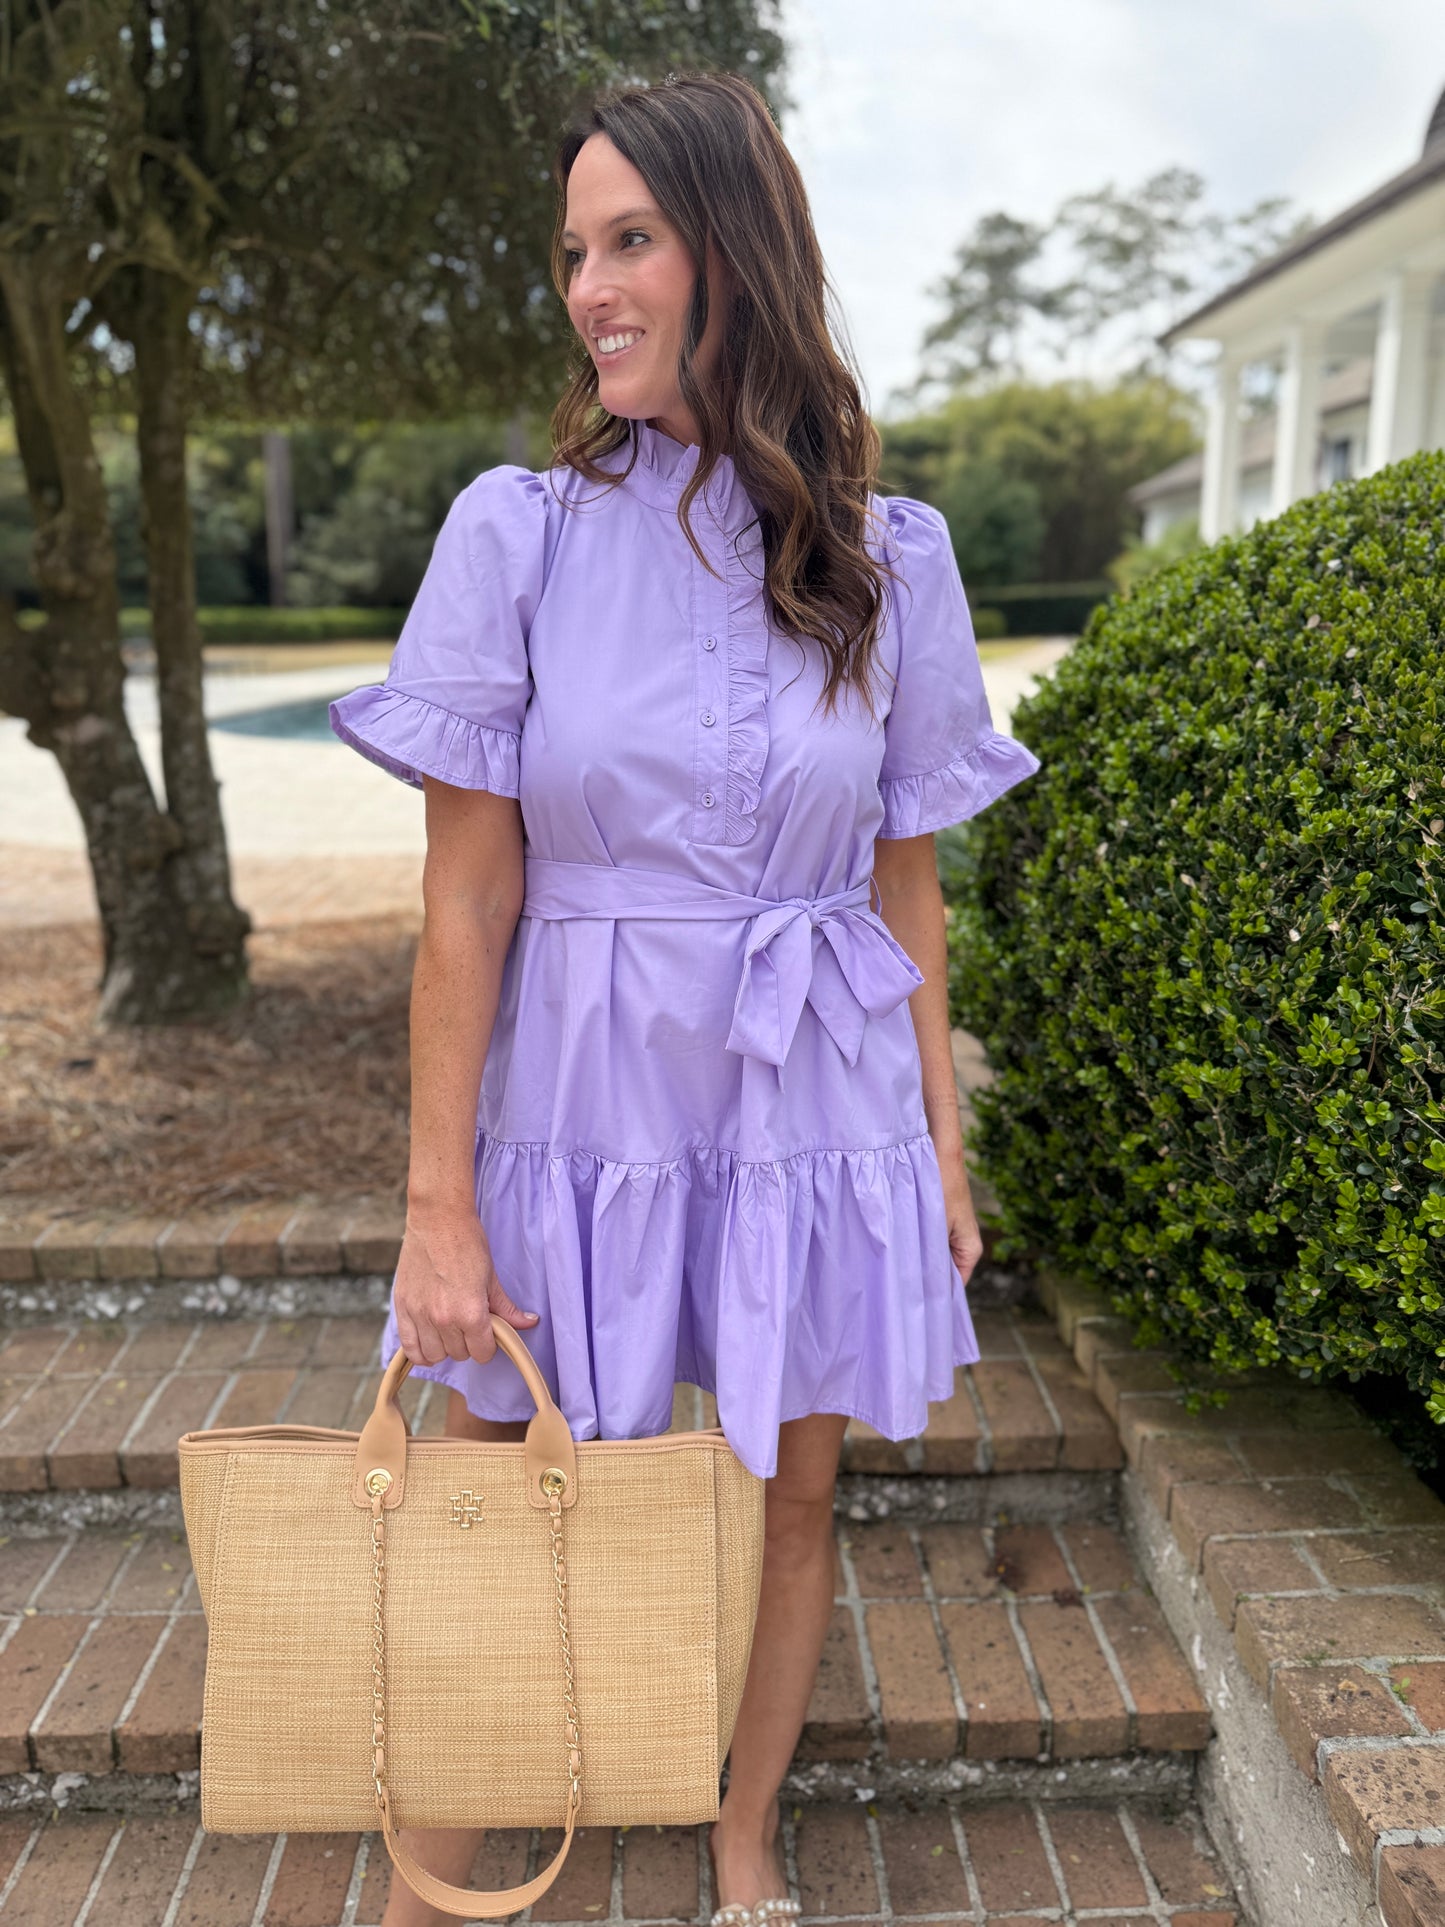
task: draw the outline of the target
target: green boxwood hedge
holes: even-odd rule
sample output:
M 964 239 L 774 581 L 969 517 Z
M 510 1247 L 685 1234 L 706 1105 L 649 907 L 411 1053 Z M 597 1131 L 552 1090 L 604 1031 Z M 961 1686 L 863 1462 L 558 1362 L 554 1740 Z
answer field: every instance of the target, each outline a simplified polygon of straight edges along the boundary
M 1283 1362 L 1308 1376 L 1395 1374 L 1426 1397 L 1432 1417 L 1445 1423 L 1445 961 L 1445 454 L 1431 453 L 1307 500 L 1279 517 L 1187 557 L 1097 613 L 1054 677 L 1016 711 L 1013 727 L 1041 758 L 1042 771 L 965 829 L 951 859 L 950 989 L 953 1020 L 982 1037 L 997 1080 L 979 1099 L 978 1161 L 1000 1199 L 1006 1250 L 1028 1246 L 1111 1291 L 1118 1309 L 1191 1358 L 1226 1372 Z
M 970 609 L 971 621 L 976 641 L 980 642 L 1004 639 L 1008 633 L 1008 622 L 1002 611 L 996 607 L 982 606 Z
M 241 605 L 230 607 L 202 606 L 197 613 L 203 643 L 265 643 L 376 640 L 395 641 L 405 617 L 406 610 L 336 607 L 294 608 Z M 149 609 L 142 606 L 121 610 L 121 633 L 128 640 L 149 640 L 151 624 Z
M 979 601 L 997 610 L 1003 618 L 1008 636 L 1075 635 L 1083 629 L 1095 609 L 1114 593 L 1114 585 L 1107 580 L 1072 583 L 1011 585 L 982 588 L 977 592 Z

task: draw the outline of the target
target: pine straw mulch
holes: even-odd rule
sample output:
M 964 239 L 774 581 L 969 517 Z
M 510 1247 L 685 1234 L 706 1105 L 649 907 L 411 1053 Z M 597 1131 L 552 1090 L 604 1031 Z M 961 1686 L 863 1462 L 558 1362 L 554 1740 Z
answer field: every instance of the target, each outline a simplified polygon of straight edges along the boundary
M 103 1031 L 93 1023 L 100 958 L 98 934 L 86 924 L 0 932 L 0 1210 L 105 1211 L 174 1214 L 193 1208 L 282 1200 L 404 1199 L 407 1158 L 409 988 L 417 935 L 415 918 L 392 917 L 261 929 L 249 940 L 253 993 L 250 1003 L 217 1024 Z

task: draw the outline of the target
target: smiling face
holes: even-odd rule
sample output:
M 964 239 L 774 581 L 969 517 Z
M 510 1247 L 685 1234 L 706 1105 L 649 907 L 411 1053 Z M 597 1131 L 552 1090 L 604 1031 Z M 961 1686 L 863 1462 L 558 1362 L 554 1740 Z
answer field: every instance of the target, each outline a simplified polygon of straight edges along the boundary
M 643 177 L 603 133 L 591 135 L 578 152 L 567 181 L 565 243 L 568 274 L 568 313 L 597 365 L 600 403 L 614 416 L 648 421 L 686 445 L 700 441 L 700 431 L 682 395 L 676 373 L 697 271 L 683 238 L 659 211 Z M 695 359 L 697 377 L 706 382 L 715 367 L 722 336 L 725 303 L 715 262 L 709 262 L 710 313 Z

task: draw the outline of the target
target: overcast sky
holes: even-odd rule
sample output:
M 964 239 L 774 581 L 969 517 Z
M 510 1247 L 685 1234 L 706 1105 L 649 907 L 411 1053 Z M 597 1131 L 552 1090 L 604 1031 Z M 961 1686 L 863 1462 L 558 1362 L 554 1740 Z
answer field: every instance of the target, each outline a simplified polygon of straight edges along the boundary
M 822 245 L 876 416 L 890 418 L 890 390 L 917 375 L 920 336 L 939 311 L 925 290 L 948 270 L 956 244 L 978 216 L 996 208 L 1043 220 L 1067 194 L 1113 183 L 1130 187 L 1160 167 L 1181 163 L 1203 174 L 1220 209 L 1236 210 L 1269 194 L 1285 194 L 1317 219 L 1330 215 L 1417 157 L 1432 106 L 1445 84 L 1445 0 L 1136 0 L 846 0 L 784 0 L 784 30 L 793 50 L 789 88 L 797 103 L 782 128 L 805 176 Z

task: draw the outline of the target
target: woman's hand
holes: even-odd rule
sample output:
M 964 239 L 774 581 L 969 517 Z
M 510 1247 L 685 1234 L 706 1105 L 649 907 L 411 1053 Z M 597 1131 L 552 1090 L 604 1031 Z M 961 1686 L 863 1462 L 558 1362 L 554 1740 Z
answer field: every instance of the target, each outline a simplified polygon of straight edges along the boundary
M 950 1239 L 950 1249 L 965 1286 L 982 1255 L 983 1243 L 974 1207 L 966 1168 L 961 1150 L 956 1158 L 949 1156 L 940 1160 Z
M 537 1322 L 537 1313 L 520 1310 L 504 1289 L 493 1265 L 489 1246 L 475 1210 L 464 1207 L 408 1215 L 394 1289 L 398 1335 L 401 1347 L 413 1364 L 437 1365 L 443 1357 L 487 1363 L 497 1349 L 491 1313 L 520 1330 Z

